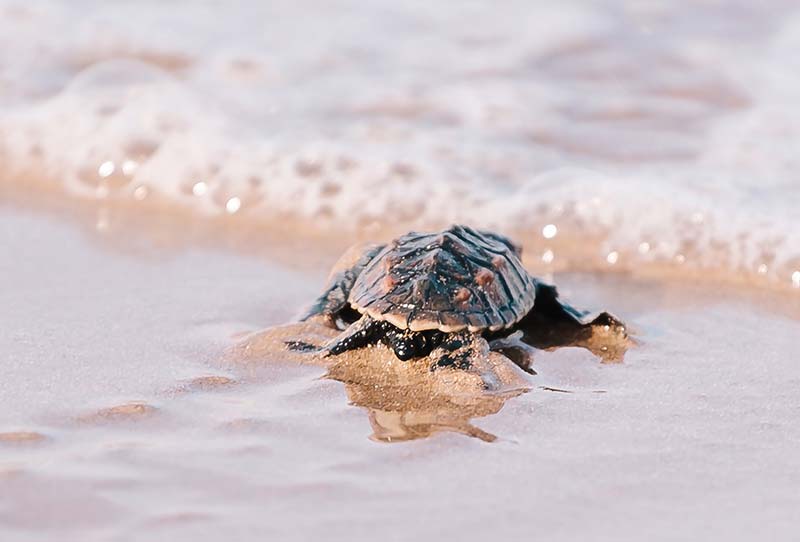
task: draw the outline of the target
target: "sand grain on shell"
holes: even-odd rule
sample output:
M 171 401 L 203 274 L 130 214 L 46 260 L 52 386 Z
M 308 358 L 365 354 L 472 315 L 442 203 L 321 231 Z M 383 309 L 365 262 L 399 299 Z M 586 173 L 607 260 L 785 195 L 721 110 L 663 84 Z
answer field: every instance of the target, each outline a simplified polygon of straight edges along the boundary
M 431 359 L 425 358 L 403 362 L 397 359 L 391 350 L 381 345 L 349 351 L 335 356 L 325 356 L 317 352 L 292 350 L 286 343 L 299 342 L 309 346 L 321 346 L 341 333 L 316 321 L 279 326 L 252 335 L 229 351 L 227 361 L 234 364 L 252 364 L 284 362 L 319 365 L 327 368 L 326 377 L 344 383 L 350 403 L 368 409 L 373 431 L 372 439 L 387 441 L 410 440 L 427 436 L 440 431 L 454 431 L 490 441 L 496 438 L 472 426 L 469 420 L 498 413 L 507 400 L 528 391 L 532 386 L 522 371 L 508 358 L 486 349 L 474 358 L 468 371 L 447 367 L 431 370 Z

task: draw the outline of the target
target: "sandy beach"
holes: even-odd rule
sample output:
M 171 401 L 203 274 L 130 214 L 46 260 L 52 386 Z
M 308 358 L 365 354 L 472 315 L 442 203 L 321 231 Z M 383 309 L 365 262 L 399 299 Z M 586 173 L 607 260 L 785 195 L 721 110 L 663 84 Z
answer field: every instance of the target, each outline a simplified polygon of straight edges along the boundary
M 571 541 L 796 540 L 800 499 L 800 364 L 800 231 L 799 227 L 800 10 L 791 0 L 647 3 L 618 0 L 447 4 L 426 2 L 137 2 L 0 1 L 0 540 L 35 542 L 262 540 L 534 540 Z M 381 344 L 326 357 L 314 351 L 338 332 L 299 317 L 320 293 L 333 264 L 352 243 L 390 240 L 409 231 L 438 231 L 455 223 L 506 235 L 522 247 L 521 264 L 577 308 L 618 316 L 631 338 L 623 360 L 601 359 L 576 344 L 535 352 L 532 375 L 473 337 L 471 364 L 435 365 L 436 352 L 404 362 Z M 488 256 L 481 260 L 493 277 L 499 268 Z
M 255 534 L 297 541 L 319 536 L 335 540 L 502 536 L 513 540 L 545 532 L 550 539 L 673 540 L 697 536 L 738 541 L 764 536 L 792 538 L 800 465 L 794 451 L 800 439 L 797 390 L 800 374 L 793 351 L 800 327 L 795 305 L 769 293 L 718 291 L 706 287 L 571 274 L 555 277 L 566 297 L 592 309 L 611 308 L 630 323 L 640 342 L 621 364 L 602 364 L 584 349 L 564 348 L 536 356 L 537 377 L 521 374 L 531 391 L 470 410 L 471 419 L 453 419 L 453 405 L 427 397 L 429 409 L 396 410 L 368 402 L 356 387 L 324 377 L 324 368 L 261 356 L 233 362 L 225 353 L 249 334 L 288 321 L 315 295 L 327 271 L 324 265 L 294 267 L 218 247 L 165 252 L 138 242 L 140 254 L 110 249 L 71 221 L 6 207 L 2 212 L 2 244 L 14 258 L 4 262 L 4 375 L 0 400 L 0 524 L 4 536 L 16 540 L 251 539 Z M 459 429 L 466 421 L 480 431 L 470 436 Z

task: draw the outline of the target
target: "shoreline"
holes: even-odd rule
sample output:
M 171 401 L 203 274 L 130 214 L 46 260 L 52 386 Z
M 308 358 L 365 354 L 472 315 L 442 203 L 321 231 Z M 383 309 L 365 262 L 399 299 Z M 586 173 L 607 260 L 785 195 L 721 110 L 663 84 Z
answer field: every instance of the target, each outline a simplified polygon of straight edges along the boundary
M 295 258 L 293 244 L 266 243 L 258 250 L 247 253 L 241 251 L 248 245 L 229 245 L 205 238 L 206 243 L 192 244 L 193 234 L 183 238 L 176 253 L 174 244 L 153 244 L 143 247 L 151 239 L 138 230 L 135 235 L 144 235 L 143 239 L 126 239 L 121 244 L 116 237 L 107 238 L 80 222 L 86 215 L 69 206 L 60 213 L 46 213 L 41 209 L 11 210 L 0 204 L 0 218 L 13 220 L 21 218 L 30 224 L 59 229 L 66 226 L 75 242 L 95 253 L 100 259 L 126 266 L 133 262 L 156 269 L 168 269 L 174 260 L 199 258 L 208 261 L 218 258 L 228 263 L 245 262 L 254 269 L 264 269 L 264 284 L 270 285 L 266 290 L 240 293 L 250 299 L 249 304 L 268 304 L 278 285 L 269 276 L 277 274 L 291 280 L 292 286 L 286 295 L 295 296 L 297 291 L 307 292 L 303 298 L 295 298 L 291 304 L 282 304 L 277 317 L 274 309 L 263 314 L 274 314 L 266 319 L 257 318 L 231 332 L 230 337 L 216 337 L 218 354 L 237 343 L 241 338 L 270 326 L 287 324 L 293 321 L 292 316 L 301 312 L 304 305 L 312 300 L 322 286 L 329 268 L 329 262 L 336 260 L 335 248 L 328 245 L 323 253 L 310 257 L 308 249 Z M 602 309 L 616 306 L 628 312 L 646 312 L 650 310 L 681 310 L 696 311 L 723 302 L 741 304 L 745 311 L 764 311 L 775 316 L 800 321 L 800 308 L 792 297 L 766 289 L 744 290 L 737 284 L 716 284 L 710 289 L 708 283 L 677 280 L 658 280 L 617 273 L 561 272 L 544 277 L 558 287 L 562 296 L 580 308 Z M 206 373 L 193 377 L 180 378 L 153 391 L 157 397 L 167 397 L 182 390 L 215 386 L 215 378 L 224 381 L 231 376 L 225 372 L 227 365 L 214 360 L 206 357 Z M 626 291 L 626 298 L 618 300 L 605 296 L 598 300 L 592 295 L 595 288 L 602 290 Z M 635 321 L 629 321 L 633 336 L 638 342 L 643 331 L 638 329 Z M 591 295 L 583 299 L 575 290 Z M 74 238 L 75 231 L 80 231 L 80 238 Z M 126 242 L 139 247 L 135 251 Z M 655 299 L 656 305 L 647 304 Z
M 288 265 L 310 268 L 332 264 L 348 247 L 356 243 L 386 241 L 407 231 L 407 226 L 401 224 L 369 227 L 361 230 L 324 228 L 308 225 L 297 217 L 273 217 L 268 220 L 250 215 L 205 215 L 153 197 L 146 202 L 112 197 L 100 200 L 76 197 L 54 190 L 45 180 L 27 176 L 7 176 L 0 179 L 0 206 L 25 209 L 77 224 L 87 236 L 115 249 L 124 249 L 145 245 L 166 250 L 183 250 L 198 247 L 263 258 L 276 258 Z M 796 286 L 791 275 L 781 281 L 724 267 L 704 268 L 685 263 L 638 260 L 626 262 L 620 255 L 613 265 L 600 258 L 587 261 L 585 246 L 603 246 L 603 236 L 582 240 L 563 232 L 559 233 L 558 248 L 538 232 L 515 230 L 502 232 L 523 245 L 523 262 L 536 275 L 544 277 L 559 273 L 582 273 L 629 277 L 635 280 L 700 284 L 713 289 L 734 290 L 745 288 L 800 298 L 800 286 Z M 440 228 L 448 224 L 419 224 L 418 230 Z

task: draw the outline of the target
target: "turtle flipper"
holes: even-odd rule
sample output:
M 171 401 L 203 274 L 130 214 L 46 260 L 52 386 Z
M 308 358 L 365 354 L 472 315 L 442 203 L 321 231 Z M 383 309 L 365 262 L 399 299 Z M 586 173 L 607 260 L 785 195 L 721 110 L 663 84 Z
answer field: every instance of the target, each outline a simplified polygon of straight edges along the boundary
M 300 321 L 306 321 L 314 317 L 322 317 L 325 323 L 331 327 L 336 327 L 336 320 L 348 310 L 348 297 L 356 279 L 366 266 L 385 245 L 368 245 L 360 244 L 352 247 L 340 258 L 334 266 L 329 276 L 325 290 L 306 312 L 301 316 Z M 349 315 L 351 320 L 357 319 L 357 315 Z
M 488 351 L 488 346 L 486 342 L 480 335 L 467 331 L 461 331 L 452 333 L 446 335 L 443 341 L 431 354 L 432 362 L 430 369 L 433 370 L 444 367 L 454 367 L 460 369 L 468 369 L 471 365 L 472 360 L 483 351 Z
M 350 325 L 342 334 L 331 341 L 322 348 L 329 355 L 337 355 L 349 350 L 364 347 L 376 341 L 376 333 L 379 329 L 379 322 L 368 316 L 364 316 Z
M 489 344 L 490 350 L 501 353 L 512 361 L 524 371 L 532 375 L 537 375 L 536 371 L 532 367 L 534 357 L 535 349 L 531 346 L 522 340 L 523 334 L 520 330 L 506 337 L 492 340 Z
M 588 313 L 577 309 L 559 300 L 557 291 L 554 286 L 537 282 L 536 299 L 533 309 L 514 327 L 522 332 L 522 341 L 537 348 L 548 349 L 564 346 L 577 346 L 585 348 L 606 361 L 620 361 L 631 342 L 628 337 L 625 324 L 609 313 L 603 312 L 594 317 Z

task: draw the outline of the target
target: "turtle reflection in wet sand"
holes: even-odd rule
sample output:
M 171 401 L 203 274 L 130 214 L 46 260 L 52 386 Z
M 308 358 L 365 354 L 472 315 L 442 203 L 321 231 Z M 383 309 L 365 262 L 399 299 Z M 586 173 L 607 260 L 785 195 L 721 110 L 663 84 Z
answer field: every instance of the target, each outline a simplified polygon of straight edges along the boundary
M 406 234 L 388 244 L 351 249 L 334 268 L 327 287 L 302 320 L 318 319 L 342 333 L 321 347 L 325 354 L 334 356 L 350 350 L 381 344 L 388 346 L 400 360 L 429 358 L 431 369 L 450 366 L 467 369 L 483 344 L 509 358 L 524 370 L 532 373 L 534 347 L 545 348 L 563 345 L 584 346 L 607 360 L 620 357 L 627 343 L 624 324 L 606 312 L 590 320 L 581 312 L 561 302 L 555 288 L 534 278 L 523 267 L 520 248 L 504 236 L 457 225 L 440 232 Z M 299 341 L 289 346 L 301 349 L 308 347 Z
M 473 425 L 470 420 L 498 413 L 506 401 L 530 390 L 530 383 L 526 375 L 505 356 L 489 350 L 486 343 L 467 369 L 451 367 L 431 371 L 426 363 L 419 360 L 400 361 L 391 349 L 382 347 L 354 349 L 331 357 L 311 345 L 323 345 L 335 339 L 339 332 L 316 320 L 278 326 L 251 335 L 234 347 L 229 353 L 229 360 L 241 369 L 245 366 L 256 368 L 265 362 L 281 361 L 324 366 L 327 370 L 325 377 L 343 383 L 350 403 L 366 409 L 373 432 L 371 439 L 384 442 L 399 442 L 427 437 L 439 432 L 453 432 L 491 442 L 497 437 Z M 307 349 L 287 348 L 287 343 L 305 344 Z

